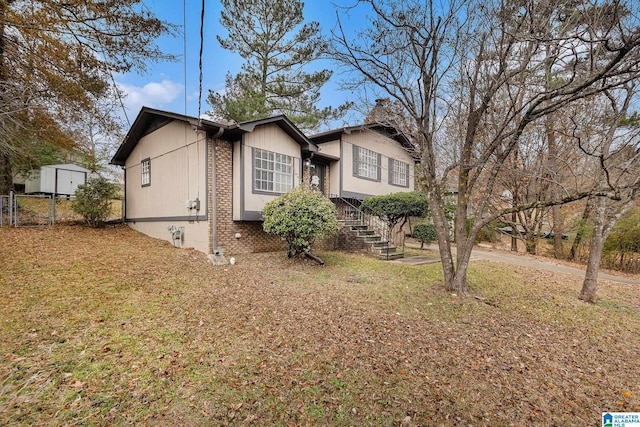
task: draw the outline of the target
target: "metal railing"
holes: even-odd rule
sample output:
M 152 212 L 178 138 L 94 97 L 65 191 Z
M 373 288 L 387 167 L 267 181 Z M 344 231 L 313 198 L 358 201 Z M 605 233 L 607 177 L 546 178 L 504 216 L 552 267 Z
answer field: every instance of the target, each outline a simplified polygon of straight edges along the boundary
M 387 224 L 382 220 L 376 216 L 365 214 L 356 204 L 360 204 L 359 200 L 353 199 L 353 201 L 344 198 L 338 195 L 329 195 L 329 198 L 336 204 L 338 218 L 348 221 L 353 221 L 359 224 L 368 226 L 368 228 L 378 233 L 381 237 L 381 243 L 385 244 L 383 255 L 389 260 L 390 252 L 389 244 L 391 243 L 397 247 L 402 247 L 402 253 L 404 253 L 404 233 L 391 233 Z M 395 238 L 393 238 L 392 234 L 395 234 Z M 341 203 L 336 203 L 337 200 Z

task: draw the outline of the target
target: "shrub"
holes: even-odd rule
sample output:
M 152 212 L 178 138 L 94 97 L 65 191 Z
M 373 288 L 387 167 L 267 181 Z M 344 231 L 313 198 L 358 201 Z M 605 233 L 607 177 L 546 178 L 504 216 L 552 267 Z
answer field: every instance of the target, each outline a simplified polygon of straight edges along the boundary
M 414 227 L 412 234 L 412 237 L 421 242 L 421 249 L 423 248 L 425 243 L 429 244 L 433 241 L 437 239 L 435 227 L 433 224 L 419 224 Z
M 385 195 L 367 197 L 363 202 L 361 209 L 364 213 L 374 215 L 379 217 L 387 223 L 390 229 L 403 220 L 403 224 L 410 217 L 425 217 L 428 212 L 428 200 L 425 194 L 418 192 L 399 192 Z
M 299 186 L 265 205 L 263 213 L 264 220 L 263 228 L 267 233 L 276 234 L 288 243 L 288 256 L 291 257 L 303 253 L 308 256 L 323 264 L 322 260 L 310 255 L 310 246 L 315 238 L 334 234 L 338 228 L 335 205 L 319 192 Z
M 111 201 L 118 196 L 118 186 L 102 177 L 88 179 L 86 184 L 78 186 L 75 194 L 75 198 L 72 202 L 72 209 L 77 213 L 83 216 L 87 224 L 92 227 L 100 227 L 109 218 L 112 208 Z

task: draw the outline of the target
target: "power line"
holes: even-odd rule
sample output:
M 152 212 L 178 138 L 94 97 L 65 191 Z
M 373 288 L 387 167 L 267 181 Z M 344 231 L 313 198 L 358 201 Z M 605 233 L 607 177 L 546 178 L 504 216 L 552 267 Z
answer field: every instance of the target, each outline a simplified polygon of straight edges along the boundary
M 187 34 L 187 17 L 186 12 L 187 14 L 186 0 L 183 0 L 183 64 L 184 86 L 184 115 L 187 116 Z
M 204 35 L 204 28 L 205 6 L 205 0 L 202 0 L 201 16 L 200 25 L 200 38 L 199 61 L 199 85 L 198 108 L 198 120 L 200 120 L 201 112 L 201 104 L 203 80 L 203 70 L 202 59 L 203 55 Z

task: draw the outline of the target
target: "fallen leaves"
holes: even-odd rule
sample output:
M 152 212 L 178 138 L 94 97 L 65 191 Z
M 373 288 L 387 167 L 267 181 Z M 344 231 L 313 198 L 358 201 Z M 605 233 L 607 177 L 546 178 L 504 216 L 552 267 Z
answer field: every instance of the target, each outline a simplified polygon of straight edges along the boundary
M 0 237 L 12 250 L 1 255 L 7 276 L 0 277 L 0 295 L 9 295 L 1 307 L 0 424 L 72 425 L 90 416 L 95 424 L 195 425 L 199 424 L 308 425 L 475 425 L 510 424 L 517 418 L 524 425 L 543 425 L 551 419 L 562 425 L 596 419 L 599 412 L 611 408 L 631 410 L 638 407 L 640 374 L 635 363 L 640 346 L 638 313 L 624 308 L 640 306 L 638 294 L 621 286 L 601 289 L 610 306 L 593 306 L 572 302 L 580 280 L 570 284 L 551 275 L 518 276 L 512 270 L 504 284 L 495 265 L 480 273 L 473 292 L 481 296 L 478 300 L 445 292 L 436 282 L 424 279 L 435 267 L 406 268 L 341 253 L 326 256 L 327 266 L 320 270 L 277 253 L 240 255 L 234 268 L 214 268 L 196 251 L 182 251 L 124 228 L 101 230 L 65 227 L 39 230 L 0 229 Z M 37 261 L 38 269 L 24 268 Z

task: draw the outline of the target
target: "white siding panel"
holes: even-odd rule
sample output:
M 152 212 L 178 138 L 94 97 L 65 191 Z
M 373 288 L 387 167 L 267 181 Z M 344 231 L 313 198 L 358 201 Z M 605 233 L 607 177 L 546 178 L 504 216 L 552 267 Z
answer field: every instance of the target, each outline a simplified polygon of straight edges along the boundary
M 334 140 L 336 141 L 331 141 L 320 144 L 320 149 L 322 154 L 328 155 L 336 157 L 340 157 L 340 140 Z
M 201 132 L 195 133 L 189 124 L 176 121 L 164 126 L 141 138 L 126 162 L 127 186 L 127 218 L 155 218 L 185 216 L 195 216 L 198 212 L 186 208 L 186 201 L 199 198 L 201 202 L 200 214 L 204 215 L 206 211 L 206 151 L 205 134 Z M 141 161 L 147 158 L 151 158 L 151 185 L 142 187 L 141 182 Z

